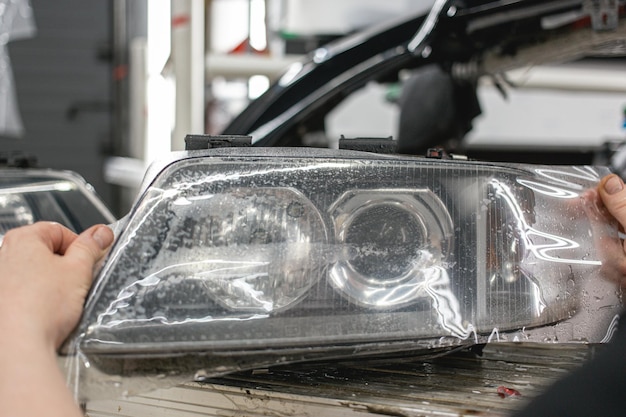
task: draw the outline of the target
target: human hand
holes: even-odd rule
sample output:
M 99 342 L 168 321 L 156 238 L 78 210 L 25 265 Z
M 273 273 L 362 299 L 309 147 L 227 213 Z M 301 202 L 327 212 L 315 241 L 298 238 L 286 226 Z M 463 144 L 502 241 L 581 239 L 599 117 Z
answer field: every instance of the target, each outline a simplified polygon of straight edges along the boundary
M 621 178 L 618 175 L 612 174 L 604 177 L 599 184 L 598 189 L 602 202 L 606 208 L 620 224 L 623 231 L 626 226 L 626 188 Z
M 593 226 L 597 246 L 601 248 L 602 258 L 602 264 L 601 273 L 603 277 L 618 284 L 622 289 L 626 289 L 626 243 L 615 238 L 615 234 L 607 231 L 606 226 L 617 221 L 622 232 L 626 229 L 626 188 L 621 178 L 614 174 L 604 176 L 595 190 L 590 190 L 584 197 L 589 204 L 585 206 Z
M 76 325 L 81 315 L 85 298 L 92 283 L 94 266 L 102 259 L 113 240 L 113 233 L 108 227 L 101 225 L 94 226 L 78 235 L 58 223 L 40 222 L 35 224 L 10 230 L 4 237 L 0 251 L 0 334 L 28 341 L 57 350 Z

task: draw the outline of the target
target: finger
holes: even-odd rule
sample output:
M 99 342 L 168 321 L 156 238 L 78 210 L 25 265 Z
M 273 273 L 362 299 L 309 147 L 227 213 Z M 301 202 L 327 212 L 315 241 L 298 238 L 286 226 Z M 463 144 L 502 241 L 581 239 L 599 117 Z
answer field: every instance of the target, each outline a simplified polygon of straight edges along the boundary
M 617 175 L 611 174 L 602 179 L 598 188 L 603 204 L 611 214 L 620 224 L 622 228 L 626 228 L 626 188 L 621 178 Z
M 10 230 L 4 237 L 3 245 L 11 246 L 13 241 L 17 241 L 25 242 L 29 244 L 42 244 L 48 247 L 52 253 L 60 254 L 64 254 L 67 249 L 77 237 L 75 233 L 60 224 L 53 222 L 38 222 L 32 225 L 24 226 Z
M 108 227 L 104 225 L 96 225 L 86 230 L 77 237 L 67 250 L 65 254 L 65 258 L 86 266 L 90 269 L 103 257 L 106 251 L 112 243 L 114 238 L 112 230 Z
M 589 189 L 581 194 L 581 198 L 583 210 L 589 220 L 593 233 L 594 245 L 598 252 L 598 256 L 602 262 L 602 266 L 599 271 L 602 277 L 612 282 L 621 283 L 623 275 L 625 258 L 621 244 L 616 234 L 616 221 L 603 205 L 598 190 L 594 189 Z

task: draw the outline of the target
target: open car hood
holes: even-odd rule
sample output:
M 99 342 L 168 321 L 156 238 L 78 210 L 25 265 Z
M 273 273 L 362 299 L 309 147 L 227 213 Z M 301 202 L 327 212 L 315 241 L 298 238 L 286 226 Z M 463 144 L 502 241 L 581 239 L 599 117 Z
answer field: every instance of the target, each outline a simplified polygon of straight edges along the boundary
M 473 1 L 444 1 L 438 0 L 428 14 L 416 15 L 366 30 L 317 49 L 304 61 L 296 63 L 258 99 L 253 102 L 223 130 L 223 134 L 252 136 L 254 146 L 302 146 L 305 133 L 323 130 L 324 116 L 349 95 L 372 81 L 387 82 L 398 80 L 402 71 L 434 65 L 466 89 L 475 89 L 476 80 L 487 75 L 498 81 L 503 72 L 516 68 L 575 60 L 586 56 L 625 55 L 624 38 L 626 33 L 624 1 L 559 0 Z M 470 92 L 469 105 L 476 107 L 470 114 L 451 119 L 450 123 L 458 123 L 465 134 L 466 124 L 481 111 L 472 101 Z

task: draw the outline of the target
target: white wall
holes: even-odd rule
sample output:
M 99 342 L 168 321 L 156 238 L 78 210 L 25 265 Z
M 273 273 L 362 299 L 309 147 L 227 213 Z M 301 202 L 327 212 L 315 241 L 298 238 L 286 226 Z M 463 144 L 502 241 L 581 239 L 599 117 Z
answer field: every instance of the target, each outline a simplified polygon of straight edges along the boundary
M 529 88 L 509 89 L 506 101 L 493 86 L 480 86 L 479 95 L 483 114 L 475 120 L 473 131 L 467 137 L 468 143 L 479 145 L 493 144 L 533 146 L 596 146 L 611 140 L 626 140 L 626 131 L 623 127 L 626 104 L 626 86 L 620 85 L 618 77 L 626 78 L 622 69 L 607 70 L 603 68 L 597 74 L 597 80 L 615 78 L 613 92 L 610 81 L 605 85 L 598 84 L 597 91 L 590 91 L 595 88 L 593 82 L 588 86 L 577 84 L 575 76 L 568 87 L 560 85 L 559 89 L 547 88 Z M 330 138 L 337 138 L 342 134 L 348 137 L 365 136 L 385 137 L 390 136 L 397 137 L 398 107 L 385 101 L 385 86 L 370 85 L 343 102 L 327 119 L 327 130 Z
M 387 0 L 383 1 L 375 0 L 287 0 L 284 15 L 283 30 L 300 35 L 321 34 L 340 34 L 388 19 L 398 17 L 414 11 L 427 11 L 435 0 Z
M 600 145 L 608 140 L 625 139 L 623 125 L 623 110 L 626 106 L 626 94 L 622 93 L 534 90 L 523 90 L 511 91 L 506 102 L 494 88 L 485 87 L 480 90 L 479 95 L 484 114 L 476 120 L 474 131 L 468 137 L 468 143 L 479 144 L 499 143 L 508 145 L 545 146 Z

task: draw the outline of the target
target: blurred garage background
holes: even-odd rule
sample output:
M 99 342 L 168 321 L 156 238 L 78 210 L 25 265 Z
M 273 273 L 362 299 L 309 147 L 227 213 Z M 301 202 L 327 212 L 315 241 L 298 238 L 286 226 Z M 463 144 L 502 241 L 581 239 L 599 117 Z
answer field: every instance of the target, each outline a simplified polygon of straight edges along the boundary
M 21 163 L 19 155 L 35 156 L 39 166 L 76 171 L 90 182 L 118 217 L 129 209 L 147 165 L 171 151 L 183 149 L 186 133 L 219 133 L 225 124 L 293 63 L 326 42 L 359 29 L 415 11 L 428 9 L 432 0 L 315 0 L 180 0 L 172 1 L 122 0 L 82 1 L 78 0 L 0 1 L 0 148 L 5 164 Z M 508 77 L 521 88 L 510 89 L 505 99 L 492 84 L 481 85 L 479 94 L 483 111 L 468 139 L 471 145 L 481 149 L 506 148 L 512 151 L 523 148 L 595 149 L 624 140 L 626 99 L 625 60 L 613 59 L 588 59 L 566 65 L 519 70 Z M 336 136 L 395 136 L 398 110 L 383 87 L 374 84 L 339 106 L 326 120 L 329 132 Z

